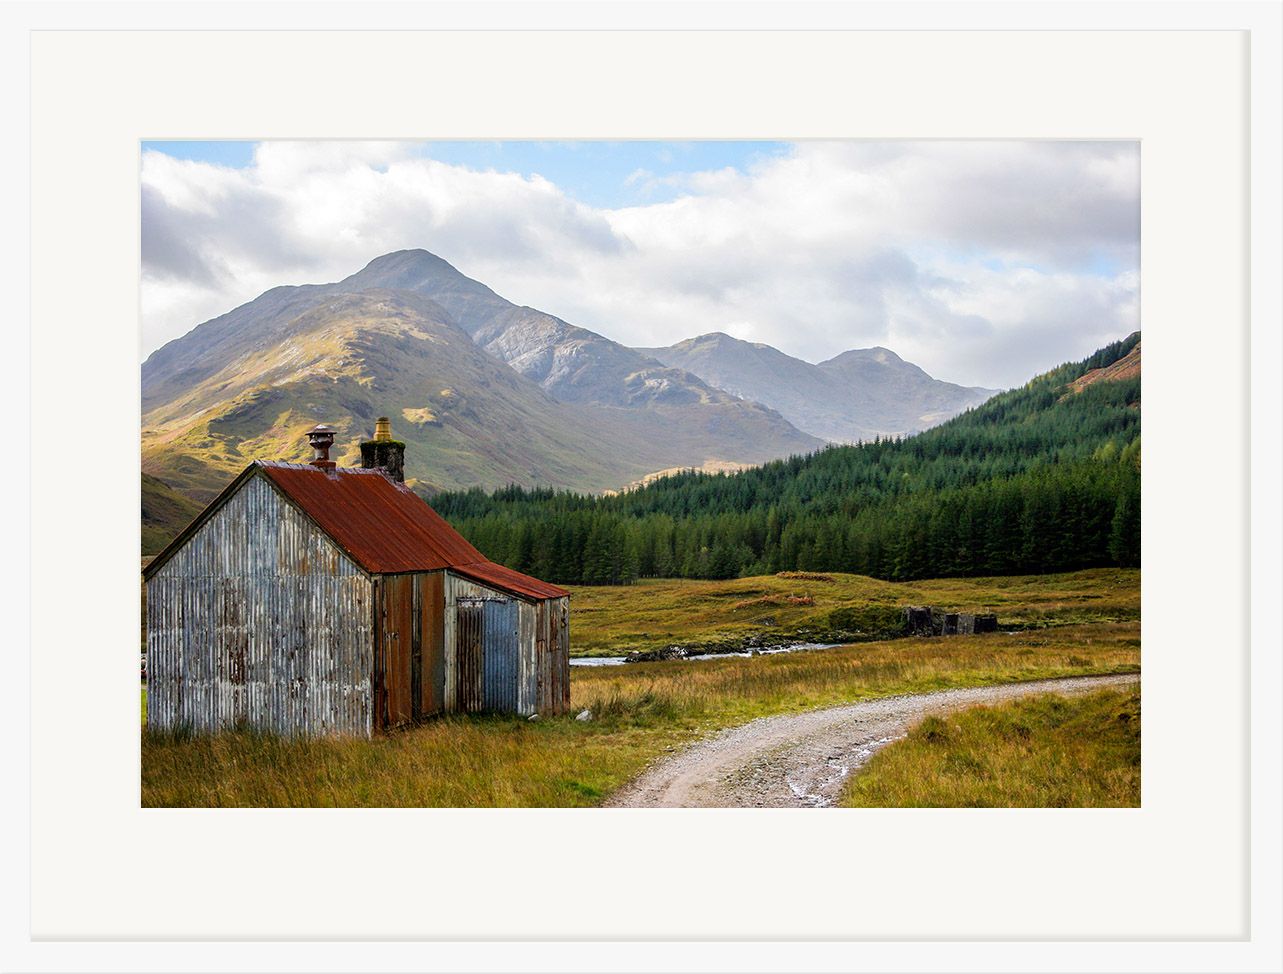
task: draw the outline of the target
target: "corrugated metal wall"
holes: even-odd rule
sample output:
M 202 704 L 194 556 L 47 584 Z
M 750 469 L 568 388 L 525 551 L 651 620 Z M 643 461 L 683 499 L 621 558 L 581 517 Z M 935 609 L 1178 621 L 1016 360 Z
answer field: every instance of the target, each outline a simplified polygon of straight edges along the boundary
M 531 603 L 446 571 L 445 576 L 444 661 L 444 709 L 448 712 L 474 712 L 489 710 L 522 714 L 562 714 L 569 706 L 569 659 L 568 598 Z
M 201 732 L 224 729 L 240 723 L 283 734 L 346 733 L 368 735 L 373 727 L 371 694 L 373 602 L 372 582 L 321 531 L 280 497 L 261 476 L 254 476 L 224 504 L 148 582 L 148 724 L 163 729 L 184 725 Z

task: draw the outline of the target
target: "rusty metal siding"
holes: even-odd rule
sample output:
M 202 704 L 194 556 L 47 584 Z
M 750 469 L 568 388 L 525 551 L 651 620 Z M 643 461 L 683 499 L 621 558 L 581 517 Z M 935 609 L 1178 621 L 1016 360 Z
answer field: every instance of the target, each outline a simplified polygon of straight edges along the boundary
M 375 582 L 376 612 L 374 683 L 376 690 L 375 729 L 384 729 L 408 723 L 415 718 L 414 697 L 414 653 L 417 633 L 414 614 L 415 579 L 413 575 L 380 576 Z
M 571 701 L 570 672 L 569 656 L 570 644 L 570 632 L 569 617 L 570 597 L 561 597 L 550 603 L 554 613 L 555 627 L 551 641 L 554 654 L 554 665 L 559 676 L 560 697 L 554 703 L 555 712 L 562 713 L 570 709 Z
M 543 601 L 538 604 L 537 649 L 539 664 L 539 712 L 551 714 L 565 713 L 570 704 L 569 631 L 568 623 L 569 609 L 568 597 Z
M 447 712 L 473 712 L 490 709 L 521 714 L 561 714 L 569 707 L 568 598 L 537 601 L 514 600 L 506 593 L 450 571 L 444 572 L 443 669 L 443 709 Z M 491 622 L 500 611 L 515 615 L 501 624 Z M 514 607 L 490 609 L 491 605 Z M 491 636 L 491 625 L 499 626 Z
M 537 687 L 537 656 L 536 649 L 538 614 L 538 603 L 522 603 L 520 607 L 518 665 L 518 679 L 517 712 L 522 715 L 529 715 L 540 711 Z
M 186 726 L 205 733 L 241 724 L 282 734 L 370 734 L 373 725 L 371 692 L 373 601 L 372 581 L 309 520 L 283 499 L 261 475 L 249 478 L 193 532 L 148 581 L 148 723 L 162 729 Z
M 419 627 L 421 682 L 420 713 L 423 717 L 439 713 L 444 709 L 445 669 L 444 634 L 445 608 L 445 577 L 443 572 L 417 575 L 417 597 L 420 608 Z
M 455 705 L 458 710 L 468 713 L 480 712 L 484 705 L 484 672 L 483 668 L 484 614 L 485 600 L 465 598 L 458 600 L 456 612 L 458 631 L 456 650 L 457 685 Z

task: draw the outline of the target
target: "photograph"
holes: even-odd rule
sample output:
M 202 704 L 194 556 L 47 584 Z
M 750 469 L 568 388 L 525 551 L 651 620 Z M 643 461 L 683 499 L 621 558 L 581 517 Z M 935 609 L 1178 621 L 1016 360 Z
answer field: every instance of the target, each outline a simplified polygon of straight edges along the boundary
M 6 754 L 0 972 L 704 972 L 1283 973 L 1283 655 L 1275 612 L 1283 571 L 1283 0 L 1186 4 L 561 2 L 73 4 L 0 4 L 0 104 L 15 148 L 0 155 L 14 366 L 6 383 L 15 523 Z
M 411 140 L 145 139 L 138 142 L 140 220 L 141 806 L 145 808 L 1141 808 L 1141 144 L 1137 139 Z

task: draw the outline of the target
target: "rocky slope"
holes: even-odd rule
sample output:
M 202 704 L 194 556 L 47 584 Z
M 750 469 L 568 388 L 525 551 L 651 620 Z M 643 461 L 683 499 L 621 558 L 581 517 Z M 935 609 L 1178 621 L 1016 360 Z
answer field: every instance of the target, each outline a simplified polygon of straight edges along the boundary
M 336 455 L 342 462 L 356 462 L 358 440 L 370 434 L 376 415 L 389 414 L 399 437 L 407 441 L 407 475 L 427 489 L 540 484 L 594 491 L 622 485 L 658 468 L 704 464 L 711 459 L 755 463 L 820 445 L 771 410 L 709 387 L 694 376 L 649 361 L 622 346 L 532 309 L 519 309 L 424 251 L 391 254 L 337 284 L 276 288 L 155 351 L 143 366 L 143 469 L 195 499 L 207 501 L 251 458 L 305 459 L 304 431 L 321 420 L 339 428 Z
M 855 349 L 816 365 L 791 357 L 768 345 L 743 341 L 718 332 L 693 338 L 665 348 L 646 348 L 637 350 L 671 366 L 692 372 L 709 384 L 740 397 L 755 400 L 775 409 L 801 430 L 834 442 L 848 442 L 880 436 L 911 434 L 933 426 L 991 397 L 997 390 L 961 386 L 938 380 L 885 348 Z

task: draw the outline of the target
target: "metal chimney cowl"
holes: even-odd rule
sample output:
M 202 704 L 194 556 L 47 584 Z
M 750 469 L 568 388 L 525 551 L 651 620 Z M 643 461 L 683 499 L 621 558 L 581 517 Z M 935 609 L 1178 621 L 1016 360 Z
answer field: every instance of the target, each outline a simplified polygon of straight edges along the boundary
M 366 469 L 380 469 L 391 479 L 399 483 L 404 483 L 404 465 L 405 443 L 392 438 L 390 419 L 385 416 L 376 419 L 374 438 L 360 442 L 361 466 Z
M 329 452 L 338 430 L 320 423 L 306 434 L 310 444 L 315 452 L 310 464 L 326 471 L 336 469 L 337 463 L 329 458 Z

